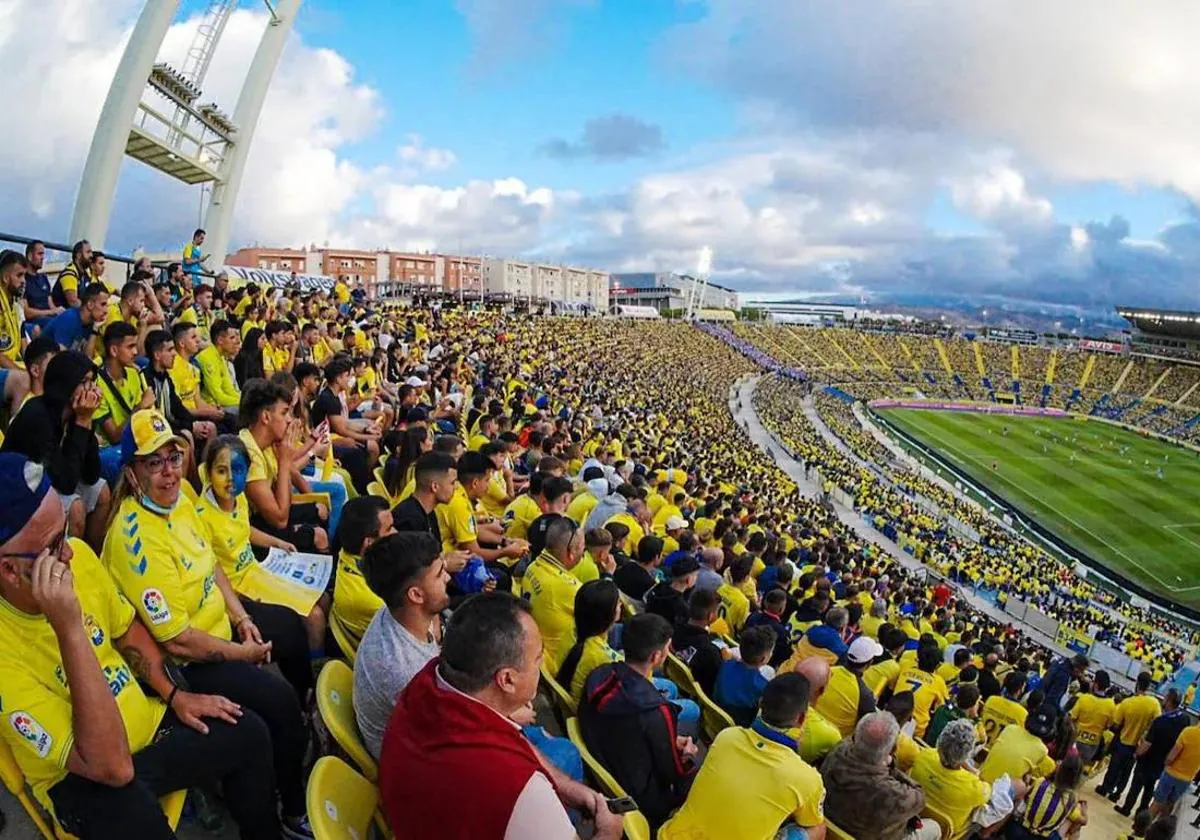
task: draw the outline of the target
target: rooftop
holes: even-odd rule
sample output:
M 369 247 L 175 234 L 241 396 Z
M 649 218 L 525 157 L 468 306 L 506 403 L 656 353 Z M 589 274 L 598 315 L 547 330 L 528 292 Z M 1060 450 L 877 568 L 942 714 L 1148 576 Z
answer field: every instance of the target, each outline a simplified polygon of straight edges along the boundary
M 1117 305 L 1116 312 L 1142 333 L 1178 338 L 1200 340 L 1200 311 L 1171 310 Z

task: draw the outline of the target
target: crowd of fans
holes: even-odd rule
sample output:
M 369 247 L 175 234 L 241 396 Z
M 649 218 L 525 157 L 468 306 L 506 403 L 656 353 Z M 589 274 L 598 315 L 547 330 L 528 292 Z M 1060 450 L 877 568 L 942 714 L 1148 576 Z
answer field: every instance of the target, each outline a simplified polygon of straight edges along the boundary
M 1151 710 L 1144 690 L 1114 706 L 1107 675 L 1050 657 L 1015 630 L 972 611 L 947 583 L 926 584 L 843 524 L 820 499 L 805 498 L 727 410 L 731 384 L 757 367 L 723 340 L 686 324 L 557 318 L 373 301 L 341 280 L 324 292 L 206 283 L 199 230 L 177 266 L 139 265 L 115 295 L 84 242 L 52 284 L 36 254 L 0 254 L 0 362 L 11 416 L 0 451 L 0 622 L 8 634 L 0 680 L 6 715 L 1 737 L 37 801 L 66 830 L 82 838 L 175 836 L 158 797 L 188 789 L 201 819 L 215 794 L 244 838 L 320 837 L 305 803 L 305 781 L 318 745 L 313 676 L 339 658 L 352 662 L 355 733 L 370 760 L 382 816 L 397 837 L 575 838 L 580 823 L 598 840 L 638 831 L 631 810 L 664 839 L 823 838 L 830 823 L 858 839 L 1070 835 L 1088 820 L 1078 793 L 1082 766 L 1112 752 L 1104 792 L 1150 808 L 1160 833 L 1200 765 L 1200 726 L 1181 727 L 1178 696 Z M 993 544 L 958 550 L 939 541 L 936 522 L 873 471 L 831 451 L 784 415 L 799 385 L 764 384 L 756 407 L 778 436 L 889 526 L 906 528 L 931 567 L 953 566 L 955 580 L 986 573 L 1028 595 Z M 307 599 L 263 562 L 270 551 L 331 556 L 330 584 Z M 557 715 L 537 700 L 540 686 L 551 692 Z

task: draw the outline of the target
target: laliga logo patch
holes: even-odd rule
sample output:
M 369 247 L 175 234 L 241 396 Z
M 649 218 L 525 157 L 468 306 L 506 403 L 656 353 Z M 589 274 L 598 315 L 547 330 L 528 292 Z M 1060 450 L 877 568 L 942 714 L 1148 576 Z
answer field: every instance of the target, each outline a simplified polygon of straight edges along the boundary
M 142 602 L 152 623 L 156 625 L 168 622 L 171 618 L 171 613 L 163 595 L 158 589 L 151 588 L 144 591 L 142 595 Z
M 48 754 L 54 740 L 37 721 L 29 713 L 22 711 L 15 711 L 9 717 L 10 723 L 16 732 L 21 735 L 41 758 L 45 758 Z

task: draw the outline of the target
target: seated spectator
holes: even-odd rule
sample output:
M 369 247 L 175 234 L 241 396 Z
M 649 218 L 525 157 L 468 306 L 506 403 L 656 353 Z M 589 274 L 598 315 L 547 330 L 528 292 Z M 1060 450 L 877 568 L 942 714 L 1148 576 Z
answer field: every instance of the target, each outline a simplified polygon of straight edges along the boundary
M 80 538 L 86 536 L 89 546 L 102 546 L 111 504 L 111 490 L 102 478 L 98 439 L 94 433 L 94 415 L 102 397 L 95 381 L 96 367 L 79 352 L 66 351 L 56 355 L 46 367 L 43 396 L 30 398 L 12 420 L 0 451 L 19 453 L 43 465 L 66 510 L 70 511 L 76 500 L 80 502 L 80 518 L 86 517 L 86 521 L 71 521 L 71 535 Z
M 802 727 L 808 706 L 808 683 L 801 674 L 791 673 L 775 677 L 762 692 L 761 712 L 749 728 L 737 727 L 724 729 L 714 740 L 683 807 L 661 828 L 658 840 L 689 840 L 693 838 L 720 838 L 724 840 L 756 840 L 780 836 L 787 840 L 823 840 L 826 835 L 823 805 L 825 794 L 820 774 L 799 757 L 797 741 L 789 734 Z
M 746 627 L 767 626 L 776 633 L 775 647 L 769 664 L 774 668 L 779 669 L 792 653 L 790 633 L 782 618 L 787 606 L 787 594 L 781 589 L 772 589 L 763 596 L 762 609 L 748 617 Z M 778 567 L 772 566 L 767 568 L 768 572 Z
M 259 714 L 270 730 L 276 781 L 285 827 L 302 837 L 308 832 L 302 763 L 308 740 L 297 696 L 287 682 L 272 671 L 259 667 L 269 661 L 272 649 L 241 602 L 217 562 L 205 528 L 189 498 L 181 492 L 184 443 L 156 411 L 149 409 L 134 412 L 122 443 L 122 476 L 113 501 L 118 513 L 104 543 L 103 559 L 117 585 L 155 638 L 174 659 L 184 663 L 180 671 L 191 689 L 221 695 Z M 232 641 L 235 628 L 239 642 Z
M 550 763 L 520 734 L 520 723 L 528 722 L 538 685 L 542 643 L 527 604 L 507 593 L 495 592 L 473 596 L 459 607 L 446 629 L 441 655 L 427 663 L 400 694 L 384 735 L 380 756 L 379 788 L 382 808 L 393 826 L 403 827 L 405 837 L 535 837 L 550 840 L 574 840 L 577 836 L 566 809 L 577 809 L 595 822 L 593 836 L 599 840 L 620 840 L 624 831 L 621 817 L 610 812 L 604 796 L 569 778 Z
M 1088 821 L 1087 802 L 1078 798 L 1077 792 L 1082 780 L 1083 763 L 1077 754 L 1064 759 L 1052 777 L 1044 779 L 1033 787 L 1028 795 L 1026 810 L 1019 821 L 1015 820 L 1007 830 L 1007 837 L 1011 840 L 1038 840 L 1052 837 L 1075 838 Z
M 313 686 L 312 659 L 324 657 L 325 618 L 328 596 L 323 596 L 304 617 L 286 604 L 289 598 L 279 591 L 287 585 L 280 578 L 265 571 L 255 559 L 254 546 L 295 552 L 294 546 L 255 529 L 250 525 L 244 490 L 249 458 L 241 439 L 233 435 L 223 435 L 209 444 L 205 453 L 206 486 L 195 504 L 197 514 L 206 529 L 209 541 L 219 565 L 248 615 L 272 647 L 272 659 L 295 690 L 300 701 L 305 703 Z
M 644 600 L 646 611 L 663 617 L 674 626 L 680 626 L 688 621 L 688 608 L 687 597 L 694 586 L 699 573 L 699 564 L 693 555 L 683 555 L 674 561 L 667 573 L 670 579 L 656 584 L 644 595 Z
M 691 737 L 679 735 L 679 707 L 662 696 L 651 677 L 665 662 L 673 628 L 664 618 L 651 614 L 641 614 L 626 622 L 623 635 L 625 661 L 597 667 L 587 679 L 578 713 L 583 735 L 590 751 L 634 800 L 653 828 L 657 828 L 684 799 L 695 770 L 698 748 Z
M 826 690 L 830 680 L 831 670 L 828 664 L 823 658 L 813 656 L 797 664 L 794 671 L 807 679 L 810 687 L 810 706 L 797 739 L 799 743 L 801 757 L 809 764 L 817 766 L 829 752 L 843 740 L 840 731 L 823 716 L 815 707 Z
M 820 656 L 832 666 L 844 657 L 848 649 L 843 636 L 849 617 L 847 610 L 840 607 L 832 607 L 825 614 L 821 623 L 815 625 L 806 631 L 801 639 L 796 645 L 790 661 L 797 662 L 812 656 Z M 782 670 L 791 670 L 786 663 Z
M 372 592 L 378 596 L 386 607 L 377 611 L 364 632 L 355 658 L 353 703 L 358 726 L 368 750 L 378 759 L 387 723 L 399 694 L 426 664 L 437 656 L 442 633 L 441 616 L 450 604 L 446 588 L 449 577 L 440 555 L 441 545 L 428 534 L 401 532 L 375 541 L 365 552 L 360 564 L 362 575 Z
M 969 683 L 960 686 L 954 694 L 950 702 L 942 704 L 934 713 L 925 734 L 925 740 L 935 743 L 941 731 L 950 721 L 958 719 L 969 719 L 973 721 L 978 717 L 980 694 L 977 685 Z
M 833 667 L 828 687 L 813 703 L 815 709 L 839 730 L 843 737 L 848 737 L 853 733 L 858 720 L 876 709 L 876 697 L 863 680 L 863 675 L 876 658 L 884 652 L 882 646 L 870 637 L 860 636 L 849 645 L 844 664 Z
M 925 804 L 924 791 L 908 776 L 891 765 L 900 729 L 894 717 L 886 712 L 871 712 L 858 721 L 852 738 L 844 739 L 826 758 L 820 769 L 826 792 L 825 809 L 826 817 L 857 840 L 941 840 L 941 830 L 935 821 L 919 819 Z
M 693 588 L 689 601 L 689 619 L 687 623 L 677 627 L 672 638 L 672 648 L 676 656 L 687 665 L 697 683 L 707 696 L 711 697 L 718 672 L 723 661 L 724 642 L 718 647 L 716 638 L 707 629 L 716 620 L 719 601 L 714 591 L 697 587 Z
M 987 758 L 979 768 L 980 779 L 990 783 L 1005 775 L 1014 780 L 1029 774 L 1036 778 L 1048 777 L 1054 770 L 1054 762 L 1045 743 L 1055 735 L 1055 717 L 1044 706 L 1028 716 L 1024 726 L 1007 725 L 989 750 Z
M 533 559 L 521 580 L 521 586 L 543 639 L 547 668 L 553 673 L 557 673 L 567 653 L 576 642 L 574 613 L 576 593 L 583 584 L 570 572 L 584 554 L 584 541 L 582 533 L 571 519 L 555 514 L 546 526 L 546 547 Z
M 764 672 L 764 668 L 769 669 L 768 662 L 774 649 L 775 633 L 768 627 L 743 629 L 739 642 L 740 658 L 730 659 L 722 664 L 717 676 L 712 699 L 727 712 L 739 726 L 749 726 L 756 716 L 759 697 L 774 672 Z
M 0 612 L 0 634 L 9 642 L 0 648 L 0 692 L 14 711 L 0 731 L 38 801 L 53 812 L 63 828 L 84 840 L 122 836 L 162 840 L 174 837 L 156 799 L 175 790 L 221 784 L 243 837 L 279 837 L 269 732 L 258 714 L 223 697 L 178 689 L 168 676 L 163 652 L 91 550 L 82 541 L 65 538 L 65 514 L 43 468 L 13 452 L 0 455 L 0 595 L 8 608 Z M 144 683 L 159 697 L 144 693 Z
M 584 583 L 604 577 L 610 579 L 616 568 L 616 561 L 612 553 L 613 539 L 611 534 L 603 528 L 596 528 L 585 531 L 585 554 L 571 572 Z
M 888 700 L 885 708 L 896 720 L 901 729 L 897 740 L 895 754 L 896 764 L 904 772 L 909 772 L 922 748 L 911 736 L 912 725 L 913 691 L 903 691 L 892 695 Z
M 986 698 L 980 717 L 989 747 L 1008 724 L 1015 724 L 1023 727 L 1029 711 L 1021 702 L 1025 691 L 1027 678 L 1023 672 L 1013 671 L 1006 675 L 1001 692 Z M 1039 706 L 1041 696 L 1039 691 Z
M 386 500 L 376 496 L 361 496 L 347 502 L 343 512 L 337 537 L 340 544 L 335 574 L 331 621 L 337 621 L 350 636 L 352 644 L 357 644 L 380 609 L 384 606 L 384 602 L 369 586 L 362 571 L 362 557 L 373 543 L 395 533 L 392 523 L 392 515 Z
M 232 417 L 237 417 L 242 395 L 233 366 L 233 361 L 239 354 L 242 343 L 238 328 L 226 320 L 216 320 L 208 332 L 212 343 L 195 353 L 193 360 L 200 372 L 202 398 L 209 405 L 216 407 Z
M 142 372 L 134 365 L 138 352 L 137 329 L 127 323 L 119 321 L 108 325 L 103 332 L 103 362 L 97 370 L 97 382 L 101 392 L 101 402 L 94 415 L 94 424 L 103 443 L 100 454 L 103 475 L 114 485 L 120 472 L 121 450 L 120 443 L 134 411 L 154 406 L 154 392 L 147 385 Z
M 748 555 L 743 555 L 732 562 L 729 568 L 729 579 L 721 584 L 716 591 L 721 603 L 718 625 L 714 625 L 714 631 L 733 637 L 740 633 L 745 626 L 754 605 L 741 589 L 748 580 L 754 586 L 750 576 L 754 558 Z
M 942 656 L 935 643 L 919 645 L 916 654 L 916 664 L 902 669 L 897 679 L 897 684 L 911 689 L 914 693 L 914 711 L 915 737 L 923 738 L 934 710 L 949 699 L 949 690 L 943 679 L 935 673 L 942 660 Z
M 885 700 L 887 696 L 894 692 L 908 690 L 907 688 L 897 686 L 897 680 L 901 669 L 899 660 L 907 643 L 907 636 L 903 631 L 889 624 L 883 624 L 880 629 L 879 640 L 884 651 L 864 673 L 864 680 L 880 700 Z
M 964 837 L 977 810 L 991 801 L 992 786 L 980 778 L 970 767 L 970 760 L 976 745 L 974 726 L 967 719 L 950 722 L 943 730 L 935 748 L 921 750 L 912 767 L 910 775 L 924 791 L 927 805 L 931 806 L 950 820 L 952 838 Z
M 698 555 L 700 566 L 696 587 L 716 591 L 724 582 L 721 572 L 723 568 L 724 555 L 719 548 L 703 548 Z
M 582 699 L 585 682 L 593 670 L 602 665 L 622 660 L 622 654 L 609 646 L 609 633 L 620 617 L 621 609 L 619 590 L 611 580 L 594 580 L 583 584 L 576 593 L 574 607 L 575 643 L 567 653 L 555 679 L 563 688 L 567 689 L 577 704 Z
M 292 489 L 302 493 L 310 492 L 310 486 L 297 467 L 308 457 L 317 442 L 317 437 L 311 434 L 306 441 L 296 440 L 296 424 L 291 415 L 291 394 L 281 386 L 259 378 L 246 382 L 239 409 L 239 421 L 243 427 L 239 434 L 251 459 L 245 492 L 250 505 L 252 524 L 260 530 L 293 544 L 301 551 L 326 553 L 330 547 L 328 534 L 323 525 L 328 519 L 329 511 L 322 505 L 295 503 Z
M 641 602 L 647 593 L 657 582 L 657 569 L 662 562 L 663 542 L 661 538 L 651 535 L 642 537 L 637 545 L 635 562 L 621 565 L 614 573 L 613 578 L 622 592 L 633 600 Z

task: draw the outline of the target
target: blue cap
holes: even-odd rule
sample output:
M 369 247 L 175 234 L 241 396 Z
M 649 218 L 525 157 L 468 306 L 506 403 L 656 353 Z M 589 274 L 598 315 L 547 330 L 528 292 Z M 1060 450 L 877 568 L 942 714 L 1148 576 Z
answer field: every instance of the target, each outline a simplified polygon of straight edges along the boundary
M 31 519 L 51 487 L 51 482 L 42 465 L 14 452 L 0 453 L 0 544 L 5 543 L 20 531 Z
M 549 400 L 546 394 L 538 397 L 535 401 L 535 406 L 539 409 L 546 409 L 549 405 Z

